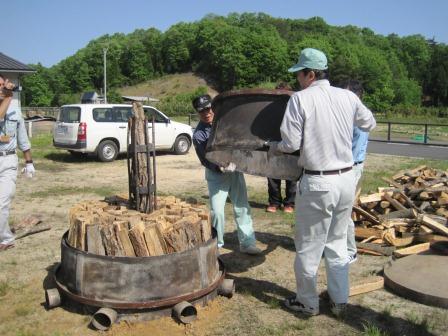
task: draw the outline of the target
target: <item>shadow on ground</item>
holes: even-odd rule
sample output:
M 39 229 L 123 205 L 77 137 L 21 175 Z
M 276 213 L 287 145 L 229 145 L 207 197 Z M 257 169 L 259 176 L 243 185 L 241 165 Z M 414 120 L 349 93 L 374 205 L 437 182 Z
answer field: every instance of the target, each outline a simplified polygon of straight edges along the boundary
M 365 332 L 369 325 L 375 326 L 381 330 L 387 332 L 387 335 L 408 335 L 431 336 L 436 335 L 431 333 L 428 326 L 424 321 L 421 323 L 415 323 L 399 317 L 395 317 L 383 312 L 377 312 L 368 307 L 352 304 L 348 304 L 345 317 L 338 320 L 361 332 Z M 234 279 L 237 293 L 252 296 L 261 302 L 274 308 L 279 307 L 279 308 L 292 314 L 298 318 L 306 320 L 312 318 L 303 314 L 289 310 L 283 304 L 284 299 L 295 295 L 295 293 L 279 285 L 269 281 L 236 276 L 237 275 L 227 275 L 228 278 Z M 320 314 L 325 315 L 331 318 L 335 318 L 330 311 L 329 300 L 320 299 Z M 379 336 L 379 333 L 374 334 Z
M 226 271 L 232 273 L 240 273 L 245 272 L 251 268 L 260 265 L 266 261 L 266 256 L 278 247 L 281 247 L 287 250 L 295 251 L 294 242 L 292 238 L 286 236 L 263 232 L 255 232 L 256 240 L 266 245 L 266 247 L 260 255 L 252 256 L 239 252 L 239 244 L 236 231 L 233 232 L 224 234 L 225 248 L 232 251 L 228 253 L 221 251 L 220 258 L 224 263 L 226 267 Z

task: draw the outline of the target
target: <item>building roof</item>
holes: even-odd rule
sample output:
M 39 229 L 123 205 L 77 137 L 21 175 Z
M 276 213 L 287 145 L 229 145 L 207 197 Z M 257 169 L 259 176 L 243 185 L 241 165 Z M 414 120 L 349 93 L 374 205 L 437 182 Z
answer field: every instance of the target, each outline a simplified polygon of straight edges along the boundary
M 0 52 L 0 71 L 3 72 L 12 72 L 27 73 L 31 73 L 36 71 L 34 70 L 28 66 Z
M 145 96 L 122 96 L 122 98 L 126 101 L 131 101 L 144 102 L 157 102 L 160 100 L 151 97 Z

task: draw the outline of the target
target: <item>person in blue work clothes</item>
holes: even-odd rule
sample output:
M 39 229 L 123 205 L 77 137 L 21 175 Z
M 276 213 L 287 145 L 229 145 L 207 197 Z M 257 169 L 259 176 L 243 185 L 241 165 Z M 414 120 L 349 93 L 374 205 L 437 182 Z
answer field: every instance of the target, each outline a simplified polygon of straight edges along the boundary
M 257 247 L 254 233 L 251 212 L 247 197 L 247 191 L 244 177 L 242 173 L 235 171 L 236 165 L 231 162 L 225 167 L 221 167 L 209 161 L 205 157 L 205 151 L 212 127 L 214 115 L 211 105 L 211 97 L 208 95 L 202 95 L 195 98 L 192 103 L 195 110 L 198 112 L 200 120 L 193 134 L 193 143 L 198 157 L 201 163 L 205 168 L 205 176 L 208 187 L 210 202 L 212 224 L 217 232 L 218 247 L 222 247 L 224 243 L 225 206 L 227 197 L 229 196 L 233 206 L 235 222 L 236 222 L 239 243 L 241 252 L 251 255 L 261 254 L 261 250 Z
M 353 169 L 355 180 L 355 185 L 358 185 L 362 175 L 364 166 L 364 162 L 366 155 L 369 133 L 361 130 L 359 127 L 355 126 L 353 128 L 352 150 L 353 160 L 354 162 Z M 352 219 L 349 224 L 347 235 L 347 242 L 349 263 L 351 264 L 357 260 L 357 252 L 355 236 L 355 227 Z M 349 80 L 341 84 L 341 88 L 347 89 L 353 92 L 362 100 L 363 88 L 361 83 L 356 80 Z
M 14 247 L 14 236 L 11 231 L 8 223 L 10 204 L 15 193 L 18 165 L 18 158 L 15 151 L 17 147 L 23 151 L 26 162 L 26 165 L 22 171 L 26 176 L 31 178 L 35 173 L 30 149 L 31 147 L 27 135 L 23 119 L 21 115 L 18 111 L 9 108 L 12 98 L 12 89 L 14 85 L 6 78 L 0 75 L 0 252 L 8 249 Z

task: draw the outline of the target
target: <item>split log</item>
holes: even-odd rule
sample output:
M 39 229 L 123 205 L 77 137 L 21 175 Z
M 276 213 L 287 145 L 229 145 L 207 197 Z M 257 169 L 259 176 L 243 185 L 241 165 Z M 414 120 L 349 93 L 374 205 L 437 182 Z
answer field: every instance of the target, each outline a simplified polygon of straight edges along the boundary
M 33 227 L 32 227 L 17 235 L 16 235 L 15 239 L 17 240 L 33 234 L 39 233 L 45 231 L 47 231 L 51 229 L 51 226 L 49 225 L 38 224 Z
M 389 195 L 390 194 L 385 193 L 384 195 L 384 199 L 390 203 L 396 210 L 407 210 L 407 208 L 405 207 L 400 203 Z
M 113 227 L 109 226 L 105 226 L 100 229 L 100 231 L 102 240 L 104 248 L 106 252 L 106 255 L 111 256 L 123 256 L 123 252 L 117 240 Z
M 388 183 L 392 186 L 398 189 L 403 189 L 403 186 L 396 182 L 384 177 L 382 177 L 382 180 Z
M 361 248 L 360 249 L 372 251 L 379 253 L 381 255 L 390 256 L 396 250 L 396 246 L 388 246 L 380 244 L 370 243 L 362 243 L 356 242 L 357 249 Z
M 414 254 L 420 253 L 426 251 L 430 249 L 430 243 L 428 242 L 411 246 L 406 248 L 400 249 L 397 250 L 393 252 L 394 257 L 399 258 Z
M 378 256 L 382 256 L 384 255 L 380 253 L 375 251 L 363 248 L 357 248 L 357 252 L 361 254 L 368 254 Z
M 428 216 L 424 215 L 422 219 L 422 223 L 426 225 L 428 227 L 436 232 L 440 233 L 446 236 L 448 236 L 448 228 L 444 225 L 441 224 Z
M 384 278 L 379 276 L 377 277 L 372 278 L 374 279 L 370 279 L 366 280 L 369 281 L 364 283 L 354 285 L 349 288 L 349 295 L 350 297 L 366 293 L 380 289 L 384 288 Z M 324 299 L 328 298 L 328 291 L 326 290 L 321 292 L 319 296 Z
M 87 252 L 99 255 L 106 255 L 100 231 L 100 227 L 97 225 L 91 224 L 86 226 Z
M 147 248 L 150 256 L 156 256 L 165 254 L 165 252 L 161 240 L 163 240 L 163 238 L 158 230 L 156 225 L 152 225 L 154 226 L 147 227 L 144 232 L 144 235 L 146 243 Z
M 144 257 L 149 256 L 149 253 L 147 249 L 146 242 L 144 237 L 144 233 L 145 227 L 143 223 L 139 223 L 129 230 L 129 237 L 132 244 L 134 248 L 135 254 L 138 257 Z
M 380 224 L 379 220 L 377 218 L 361 208 L 357 206 L 353 206 L 353 211 L 365 218 L 367 220 L 374 224 Z
M 373 236 L 376 238 L 382 238 L 382 231 L 380 230 L 369 228 L 365 228 L 357 226 L 355 228 L 355 237 L 358 239 L 364 239 L 369 238 Z
M 377 277 L 376 279 L 372 279 L 372 281 L 356 285 L 350 287 L 349 292 L 349 297 L 362 294 L 384 288 L 384 278 L 382 277 Z
M 116 223 L 114 227 L 115 234 L 119 245 L 120 245 L 122 250 L 123 256 L 130 257 L 136 257 L 135 252 L 133 246 L 129 237 L 129 231 L 127 227 L 127 225 L 120 225 Z

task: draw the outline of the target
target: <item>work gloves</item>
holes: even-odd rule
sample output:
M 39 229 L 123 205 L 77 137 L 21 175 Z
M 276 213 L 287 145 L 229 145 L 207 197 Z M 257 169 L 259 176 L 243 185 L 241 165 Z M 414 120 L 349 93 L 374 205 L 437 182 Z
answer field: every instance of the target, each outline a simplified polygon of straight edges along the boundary
M 220 167 L 221 172 L 226 173 L 231 173 L 235 171 L 236 169 L 236 164 L 232 162 L 231 162 L 225 167 Z
M 35 174 L 36 171 L 35 170 L 33 163 L 26 163 L 25 167 L 23 168 L 21 172 L 28 178 L 32 178 Z

